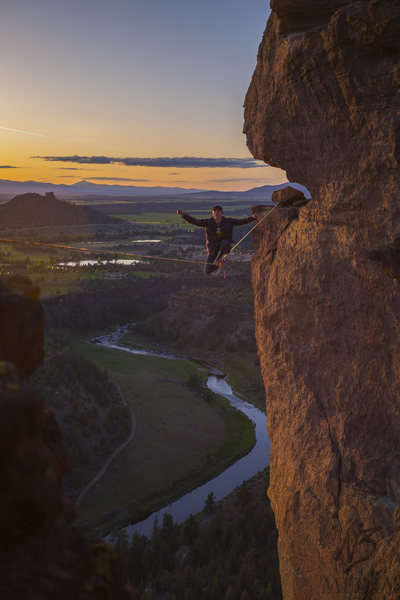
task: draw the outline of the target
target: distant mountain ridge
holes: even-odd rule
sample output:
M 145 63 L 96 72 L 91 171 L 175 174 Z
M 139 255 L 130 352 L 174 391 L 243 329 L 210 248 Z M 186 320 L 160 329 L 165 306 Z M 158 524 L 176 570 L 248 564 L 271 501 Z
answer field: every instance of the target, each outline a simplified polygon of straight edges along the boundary
M 141 186 L 126 186 L 114 184 L 99 184 L 90 182 L 85 180 L 69 185 L 48 183 L 33 181 L 26 181 L 22 182 L 0 179 L 0 198 L 7 199 L 19 194 L 23 194 L 35 192 L 39 194 L 43 194 L 47 192 L 53 192 L 65 197 L 92 196 L 173 196 L 182 195 L 208 198 L 217 196 L 224 197 L 258 197 L 263 198 L 271 196 L 273 191 L 285 187 L 288 183 L 276 185 L 266 185 L 252 188 L 244 192 L 238 191 L 229 192 L 214 190 L 205 190 L 193 188 L 168 187 L 158 186 L 147 187 Z M 299 184 L 294 183 L 290 183 L 291 187 L 296 187 L 304 192 L 305 188 Z
M 98 195 L 174 195 L 182 193 L 200 192 L 204 190 L 196 189 L 188 189 L 177 187 L 168 187 L 156 186 L 152 187 L 136 186 L 127 186 L 115 184 L 97 184 L 84 180 L 70 185 L 66 184 L 57 184 L 33 181 L 25 181 L 21 182 L 9 180 L 0 179 L 0 196 L 4 198 L 13 195 L 33 192 L 40 193 L 53 192 L 65 196 Z
M 244 198 L 256 200 L 266 200 L 271 199 L 273 192 L 289 186 L 297 189 L 303 192 L 307 199 L 311 195 L 305 187 L 298 183 L 286 182 L 286 183 L 274 185 L 266 185 L 252 188 L 246 191 L 209 191 L 187 194 L 186 197 L 192 197 L 197 199 L 202 198 L 218 198 L 222 199 L 236 198 L 234 199 Z
M 113 224 L 124 223 L 119 219 L 105 214 L 89 207 L 79 206 L 64 201 L 58 200 L 52 192 L 47 192 L 44 197 L 36 193 L 30 193 L 17 196 L 0 206 L 0 230 L 13 229 L 21 229 L 35 227 L 64 225 L 101 224 Z

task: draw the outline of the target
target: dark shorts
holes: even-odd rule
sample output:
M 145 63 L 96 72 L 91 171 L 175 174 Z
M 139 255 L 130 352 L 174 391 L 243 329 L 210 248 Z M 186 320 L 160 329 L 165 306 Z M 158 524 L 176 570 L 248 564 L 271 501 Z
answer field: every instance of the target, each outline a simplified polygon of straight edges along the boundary
M 219 247 L 219 250 L 216 250 L 209 253 L 205 264 L 204 271 L 207 275 L 219 269 L 218 265 L 212 264 L 219 260 L 222 256 L 226 255 L 230 252 L 231 246 L 230 242 L 226 240 L 222 240 Z

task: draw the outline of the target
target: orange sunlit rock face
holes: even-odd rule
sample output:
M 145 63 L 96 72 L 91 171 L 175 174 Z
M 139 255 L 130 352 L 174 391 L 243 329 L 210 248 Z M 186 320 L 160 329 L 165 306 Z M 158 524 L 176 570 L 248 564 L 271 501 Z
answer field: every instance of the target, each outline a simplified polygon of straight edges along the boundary
M 266 391 L 269 432 L 272 444 L 270 493 L 279 531 L 279 554 L 284 598 L 294 600 L 350 597 L 353 591 L 366 600 L 381 598 L 383 584 L 395 598 L 400 592 L 395 575 L 399 545 L 392 517 L 400 496 L 400 243 L 400 222 L 398 217 L 400 136 L 399 107 L 400 10 L 395 0 L 342 3 L 303 1 L 304 14 L 314 14 L 312 19 L 295 20 L 295 2 L 276 0 L 260 47 L 257 66 L 246 98 L 244 128 L 252 155 L 287 171 L 289 179 L 306 185 L 312 195 L 310 202 L 298 210 L 298 218 L 288 222 L 287 208 L 278 208 L 254 233 L 256 252 L 253 263 L 257 339 Z M 384 580 L 385 572 L 393 574 L 392 581 Z M 380 542 L 389 535 L 391 541 L 385 546 Z

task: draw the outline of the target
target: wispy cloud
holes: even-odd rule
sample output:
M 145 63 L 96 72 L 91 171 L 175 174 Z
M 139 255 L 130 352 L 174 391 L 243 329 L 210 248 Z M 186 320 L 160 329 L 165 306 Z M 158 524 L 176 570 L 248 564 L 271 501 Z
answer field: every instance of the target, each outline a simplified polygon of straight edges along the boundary
M 43 137 L 53 139 L 57 139 L 53 136 L 51 136 L 29 131 L 22 130 L 11 128 L 0 126 L 0 130 L 16 133 L 28 135 Z
M 19 167 L 8 165 L 0 165 L 0 169 L 10 169 L 19 168 Z
M 112 181 L 116 181 L 135 182 L 147 182 L 151 180 L 147 179 L 138 179 L 132 178 L 112 177 L 104 177 L 99 176 L 95 177 L 86 177 L 87 180 L 91 180 Z
M 265 167 L 265 164 L 252 158 L 233 158 L 225 157 L 217 158 L 195 157 L 159 157 L 155 158 L 137 157 L 128 157 L 122 158 L 102 156 L 84 156 L 75 155 L 71 156 L 36 156 L 30 158 L 40 158 L 47 161 L 64 162 L 69 162 L 83 164 L 122 164 L 128 166 L 179 168 L 240 168 L 244 169 L 253 168 Z
M 76 171 L 80 170 L 79 168 L 75 167 L 59 167 L 60 170 L 72 170 Z

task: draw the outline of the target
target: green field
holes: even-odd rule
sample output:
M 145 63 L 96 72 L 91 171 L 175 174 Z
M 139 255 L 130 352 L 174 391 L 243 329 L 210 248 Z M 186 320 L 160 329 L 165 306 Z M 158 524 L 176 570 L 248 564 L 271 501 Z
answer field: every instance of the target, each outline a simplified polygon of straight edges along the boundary
M 260 370 L 258 358 L 256 352 L 244 352 L 238 353 L 225 351 L 223 352 L 217 350 L 212 352 L 208 351 L 204 354 L 198 347 L 185 346 L 185 349 L 176 349 L 176 353 L 203 358 L 214 365 L 218 368 L 227 373 L 226 382 L 234 388 L 236 395 L 253 404 L 260 410 L 265 413 L 266 411 L 265 398 L 265 389 Z M 174 352 L 172 342 L 166 345 L 140 335 L 133 331 L 129 331 L 121 337 L 120 343 L 128 347 L 135 348 L 143 348 L 152 351 Z
M 107 369 L 112 379 L 120 386 L 127 402 L 133 407 L 137 421 L 136 437 L 117 457 L 95 488 L 88 495 L 79 507 L 78 519 L 91 534 L 101 534 L 111 530 L 144 517 L 153 510 L 167 503 L 211 478 L 223 470 L 237 458 L 247 453 L 255 442 L 254 433 L 251 423 L 243 414 L 231 408 L 226 400 L 210 393 L 207 399 L 202 396 L 201 389 L 187 386 L 187 379 L 200 371 L 191 361 L 163 359 L 129 354 L 119 350 L 114 350 L 82 343 L 74 343 L 74 349 L 101 367 Z
M 65 254 L 66 250 L 59 250 L 51 248 L 47 248 L 6 243 L 0 243 L 0 262 L 4 262 L 25 261 L 29 260 L 32 262 L 44 261 L 48 262 L 57 259 Z
M 116 213 L 112 215 L 121 219 L 138 223 L 157 225 L 178 225 L 180 220 L 177 216 L 172 213 L 154 212 L 142 212 L 140 213 L 134 213 L 122 214 Z
M 113 216 L 136 224 L 151 225 L 159 225 L 170 228 L 173 227 L 187 230 L 189 229 L 193 229 L 194 226 L 184 220 L 179 216 L 170 212 L 142 212 L 140 213 L 131 213 L 125 214 L 113 213 Z M 209 216 L 207 212 L 194 210 L 192 211 L 198 218 Z
M 148 277 L 152 275 L 152 270 L 136 270 L 135 267 L 115 266 L 81 267 L 77 268 L 71 267 L 61 269 L 57 268 L 57 263 L 70 260 L 75 261 L 92 259 L 96 260 L 100 257 L 109 255 L 102 255 L 102 250 L 109 252 L 122 253 L 122 258 L 124 258 L 123 252 L 135 252 L 139 254 L 154 250 L 153 245 L 148 248 L 145 244 L 129 245 L 121 249 L 121 241 L 116 241 L 97 243 L 89 242 L 84 246 L 91 249 L 94 253 L 80 252 L 78 250 L 60 249 L 34 246 L 0 243 L 0 272 L 6 273 L 21 272 L 29 276 L 34 284 L 40 287 L 40 298 L 46 298 L 72 292 L 78 290 L 86 280 L 103 277 L 106 272 L 110 271 L 121 270 L 126 273 L 135 270 L 135 276 L 142 277 Z

